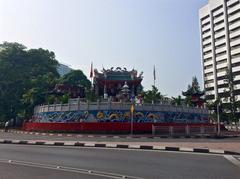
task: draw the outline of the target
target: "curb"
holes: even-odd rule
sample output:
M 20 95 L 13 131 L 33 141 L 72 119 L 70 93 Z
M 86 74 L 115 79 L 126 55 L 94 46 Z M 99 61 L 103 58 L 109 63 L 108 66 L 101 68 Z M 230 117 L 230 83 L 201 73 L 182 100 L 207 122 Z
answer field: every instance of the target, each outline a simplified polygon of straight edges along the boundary
M 183 136 L 167 136 L 169 135 L 153 136 L 149 135 L 145 136 L 136 136 L 138 135 L 133 136 L 129 136 L 113 135 L 94 135 L 76 134 L 69 134 L 55 133 L 37 132 L 18 131 L 12 130 L 7 131 L 10 133 L 21 134 L 26 134 L 44 136 L 53 136 L 62 137 L 66 137 L 87 138 L 111 138 L 118 139 L 122 138 L 127 139 L 150 139 L 169 138 L 176 138 L 180 139 L 193 138 L 208 138 L 219 139 L 231 137 L 232 138 L 239 137 L 238 135 L 234 135 L 230 136 L 226 135 L 221 136 L 209 135 L 201 135 Z M 2 130 L 0 130 L 1 132 L 5 132 Z
M 69 142 L 49 141 L 40 141 L 16 140 L 12 140 L 0 139 L 0 144 L 13 144 L 32 145 L 38 145 L 57 146 L 68 146 L 85 147 L 104 148 L 112 148 L 131 149 L 147 150 L 162 151 L 173 151 L 184 152 L 203 153 L 216 154 L 235 155 L 240 155 L 240 153 L 236 152 L 223 150 L 219 150 L 204 148 L 194 148 L 174 147 L 162 146 L 142 145 L 127 145 L 121 144 L 101 143 L 93 143 Z

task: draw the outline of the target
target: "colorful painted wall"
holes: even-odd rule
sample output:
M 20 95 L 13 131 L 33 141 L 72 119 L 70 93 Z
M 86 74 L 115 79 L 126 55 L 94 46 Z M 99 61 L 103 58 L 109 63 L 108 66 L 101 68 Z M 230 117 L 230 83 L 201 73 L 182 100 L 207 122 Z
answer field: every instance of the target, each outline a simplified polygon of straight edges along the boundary
M 62 123 L 83 122 L 131 122 L 131 115 L 130 111 L 120 110 L 90 110 L 82 111 L 78 111 L 61 111 L 41 112 L 36 114 L 32 122 L 47 123 Z M 133 121 L 136 123 L 193 123 L 208 123 L 208 114 L 195 113 L 177 112 L 143 111 L 135 111 L 133 117 Z

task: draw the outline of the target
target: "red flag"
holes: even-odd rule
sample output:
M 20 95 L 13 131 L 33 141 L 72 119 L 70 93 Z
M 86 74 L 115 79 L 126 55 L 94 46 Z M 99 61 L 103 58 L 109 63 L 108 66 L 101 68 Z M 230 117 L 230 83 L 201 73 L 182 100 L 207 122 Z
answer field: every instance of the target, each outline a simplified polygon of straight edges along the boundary
M 90 77 L 91 79 L 93 76 L 93 64 L 91 62 L 91 66 Z

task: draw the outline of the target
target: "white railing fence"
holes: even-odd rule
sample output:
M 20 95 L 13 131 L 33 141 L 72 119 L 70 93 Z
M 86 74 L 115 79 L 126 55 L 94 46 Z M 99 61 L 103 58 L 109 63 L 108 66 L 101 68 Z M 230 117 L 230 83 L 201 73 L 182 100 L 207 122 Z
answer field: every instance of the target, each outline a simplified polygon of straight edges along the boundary
M 165 136 L 186 136 L 203 135 L 216 135 L 217 133 L 217 126 L 188 126 L 190 125 L 182 126 L 156 126 L 152 125 L 152 135 Z

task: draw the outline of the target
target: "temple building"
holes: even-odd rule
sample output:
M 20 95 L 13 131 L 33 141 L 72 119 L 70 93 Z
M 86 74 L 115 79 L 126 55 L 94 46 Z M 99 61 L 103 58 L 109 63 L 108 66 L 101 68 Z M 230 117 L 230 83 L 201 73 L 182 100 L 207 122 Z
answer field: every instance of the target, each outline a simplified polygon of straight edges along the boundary
M 132 97 L 136 96 L 137 94 L 142 88 L 141 81 L 142 83 L 143 75 L 142 77 L 143 72 L 142 71 L 139 75 L 138 72 L 134 69 L 130 70 L 132 71 L 127 71 L 126 67 L 122 69 L 118 66 L 115 70 L 112 66 L 112 68 L 107 70 L 103 68 L 100 73 L 96 68 L 94 71 L 93 88 L 94 86 L 95 95 L 100 96 L 101 96 L 105 99 L 109 99 L 110 98 L 114 101 L 118 101 L 122 99 L 123 98 L 127 99 L 126 98 L 130 99 Z

